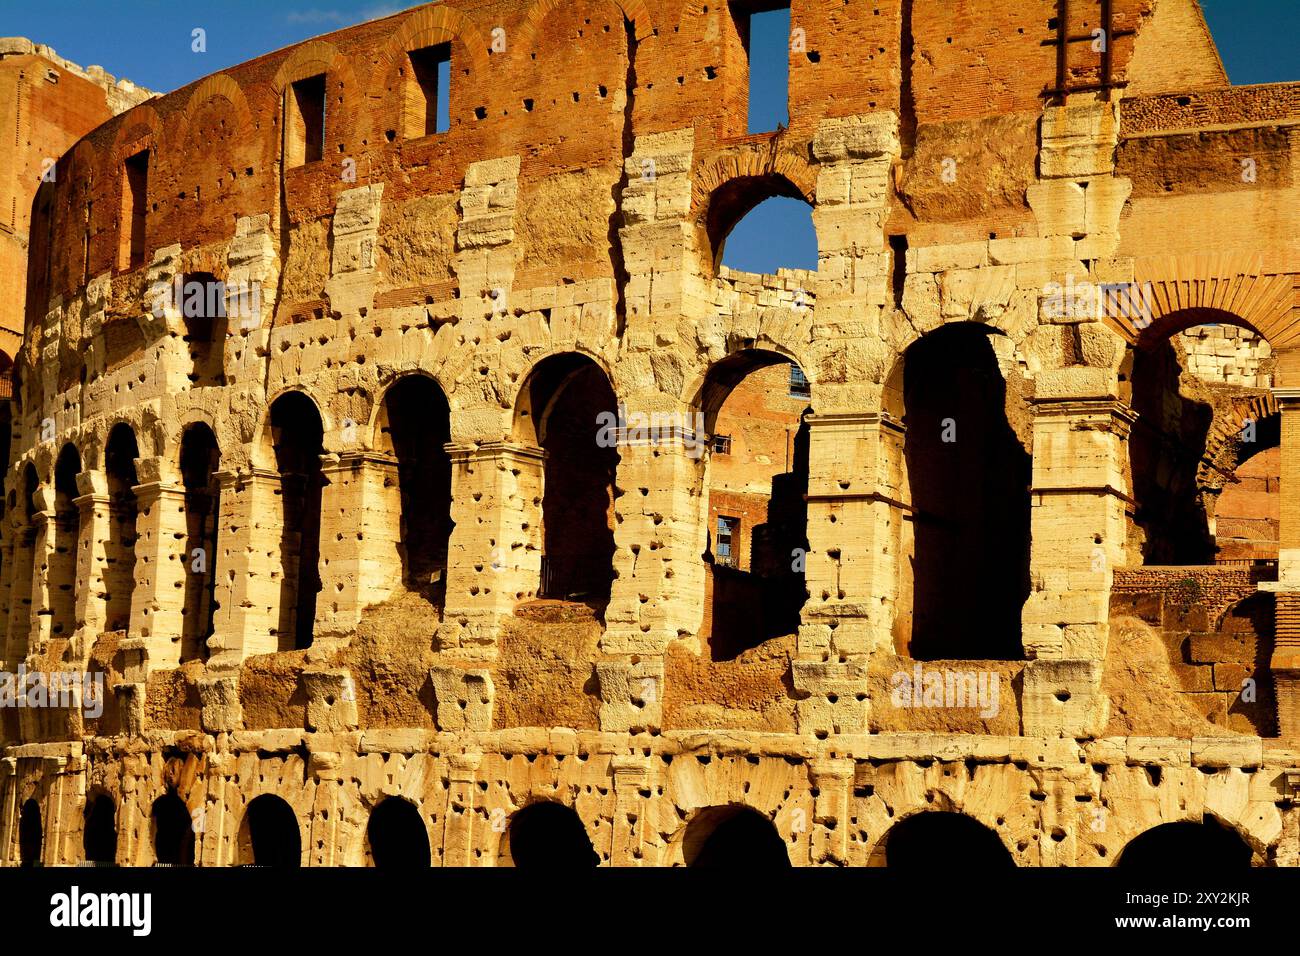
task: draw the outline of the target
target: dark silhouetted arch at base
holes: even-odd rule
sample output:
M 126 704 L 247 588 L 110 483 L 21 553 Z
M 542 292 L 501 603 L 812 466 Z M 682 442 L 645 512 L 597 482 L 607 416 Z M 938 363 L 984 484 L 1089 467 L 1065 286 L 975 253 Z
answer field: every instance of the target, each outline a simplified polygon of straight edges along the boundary
M 168 793 L 155 801 L 152 808 L 152 819 L 154 850 L 157 864 L 169 866 L 193 866 L 195 858 L 195 843 L 192 817 L 184 802 L 175 793 Z
M 292 809 L 286 801 L 275 795 L 265 794 L 250 802 L 247 811 L 253 863 L 258 866 L 291 868 L 301 866 L 301 836 L 297 818 Z
M 372 861 L 375 868 L 390 869 L 424 868 L 431 865 L 431 854 L 427 828 L 420 812 L 411 802 L 400 798 L 388 798 L 377 805 L 372 812 L 367 829 L 367 837 Z
M 84 858 L 88 863 L 112 864 L 116 862 L 117 849 L 116 808 L 113 799 L 104 793 L 94 797 L 87 803 L 84 816 L 83 847 Z
M 1252 852 L 1250 846 L 1235 832 L 1210 818 L 1201 823 L 1187 821 L 1159 825 L 1137 836 L 1123 850 L 1116 864 L 1123 869 L 1178 871 L 1193 870 L 1236 870 L 1251 866 Z
M 785 844 L 772 822 L 759 812 L 747 807 L 714 807 L 702 812 L 689 824 L 684 840 L 684 857 L 688 866 L 697 868 L 764 869 L 790 868 L 791 864 Z
M 43 846 L 43 829 L 39 805 L 34 799 L 29 799 L 22 805 L 19 822 L 19 847 L 20 867 L 34 867 L 40 865 Z
M 511 857 L 516 867 L 540 869 L 547 868 L 584 868 L 597 866 L 600 860 L 580 819 L 573 809 L 558 803 L 544 802 L 528 806 L 514 815 L 509 825 L 509 844 Z
M 935 811 L 919 813 L 895 825 L 886 836 L 885 859 L 886 867 L 906 870 L 935 872 L 942 870 L 1003 870 L 1015 867 L 1014 860 L 996 833 L 974 819 L 959 813 Z

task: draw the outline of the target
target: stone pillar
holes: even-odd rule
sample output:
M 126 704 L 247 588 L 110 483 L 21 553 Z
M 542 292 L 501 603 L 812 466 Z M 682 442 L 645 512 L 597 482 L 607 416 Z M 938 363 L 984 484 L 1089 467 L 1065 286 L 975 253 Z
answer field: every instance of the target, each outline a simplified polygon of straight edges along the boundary
M 280 651 L 282 635 L 278 634 L 282 574 L 281 543 L 283 520 L 279 473 L 269 469 L 254 468 L 246 472 L 220 471 L 215 476 L 222 487 L 217 567 L 221 568 L 216 587 L 217 610 L 213 637 L 209 638 L 210 668 L 237 667 L 246 657 Z M 291 647 L 293 634 L 286 635 Z
M 474 446 L 450 443 L 446 447 L 452 463 L 452 519 L 455 525 L 449 544 L 444 622 L 438 632 L 440 648 L 461 647 L 491 656 L 499 620 L 511 614 L 516 603 L 536 596 L 540 581 L 542 547 L 541 510 L 545 453 L 540 448 L 512 443 L 495 442 Z
M 651 823 L 648 798 L 642 796 L 642 791 L 651 789 L 652 779 L 651 759 L 640 755 L 614 755 L 611 759 L 615 803 L 612 824 L 612 842 L 609 861 L 611 867 L 644 866 L 656 866 L 660 862 L 656 859 L 645 859 L 646 829 Z
M 1034 417 L 1031 534 L 1031 592 L 1021 615 L 1025 654 L 1030 660 L 1025 672 L 1022 711 L 1024 733 L 1081 736 L 1099 733 L 1107 722 L 1108 702 L 1099 687 L 1108 644 L 1110 593 L 1114 568 L 1125 563 L 1126 508 L 1133 503 L 1126 490 L 1125 465 L 1127 437 L 1135 416 L 1117 397 L 1116 373 L 1108 369 L 1078 367 L 1040 373 Z
M 365 608 L 386 601 L 402 583 L 400 494 L 398 485 L 396 457 L 372 452 L 348 452 L 321 456 L 325 485 L 322 491 L 320 546 L 322 590 L 316 605 L 315 629 L 317 636 L 343 636 L 354 632 Z
M 44 649 L 51 637 L 52 615 L 49 572 L 50 568 L 50 558 L 54 550 L 56 531 L 56 515 L 52 507 L 41 507 L 33 516 L 33 539 L 34 555 L 31 584 L 30 628 L 27 644 L 27 654 Z M 50 496 L 48 492 L 44 496 L 38 491 L 38 498 Z
M 15 828 L 17 824 L 19 779 L 17 773 L 17 759 L 13 757 L 0 758 L 0 866 L 12 865 L 14 861 L 16 839 Z
M 192 571 L 192 556 L 186 552 L 188 534 L 184 488 L 168 482 L 155 481 L 134 486 L 137 503 L 135 585 L 132 595 L 131 616 L 128 639 L 141 642 L 149 669 L 175 667 L 181 663 L 182 641 L 187 580 Z M 213 555 L 205 555 L 204 567 L 211 570 Z
M 705 435 L 678 435 L 679 442 L 669 445 L 621 444 L 616 485 L 624 492 L 614 503 L 619 520 L 615 523 L 615 578 L 605 616 L 606 630 L 600 641 L 603 652 L 614 654 L 662 654 L 668 643 L 684 634 L 697 634 L 702 624 L 706 569 L 702 559 L 707 543 L 707 499 L 704 493 L 702 454 Z
M 80 510 L 79 540 L 75 574 L 78 585 L 76 599 L 76 643 L 80 660 L 86 660 L 94 642 L 104 630 L 107 616 L 108 564 L 107 542 L 112 519 L 110 499 L 107 493 L 106 478 L 102 472 L 85 471 L 76 477 L 80 496 L 73 502 Z
M 449 758 L 449 776 L 445 819 L 442 865 L 448 867 L 475 866 L 473 826 L 477 771 L 482 755 L 474 753 L 453 754 Z
M 831 863 L 843 865 L 847 862 L 848 852 L 849 823 L 855 767 L 855 760 L 844 758 L 823 758 L 815 759 L 811 764 L 812 784 L 816 789 L 810 846 L 813 864 Z

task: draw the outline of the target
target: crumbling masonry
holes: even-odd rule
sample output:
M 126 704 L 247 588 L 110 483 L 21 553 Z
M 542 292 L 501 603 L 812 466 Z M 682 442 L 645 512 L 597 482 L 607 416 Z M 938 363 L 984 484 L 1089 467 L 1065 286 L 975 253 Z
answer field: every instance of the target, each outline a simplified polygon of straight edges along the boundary
M 1104 866 L 1183 856 L 1238 865 L 1300 865 L 1300 83 L 1232 88 L 1193 0 L 792 0 L 788 129 L 748 132 L 748 15 L 773 4 L 622 0 L 448 0 L 283 49 L 126 110 L 76 142 L 35 196 L 0 556 L 0 671 L 96 677 L 66 701 L 0 710 L 0 862 L 21 863 L 396 865 L 913 865 L 940 853 L 973 865 Z M 726 235 L 759 202 L 775 195 L 806 201 L 818 240 L 817 270 L 747 275 L 720 265 Z

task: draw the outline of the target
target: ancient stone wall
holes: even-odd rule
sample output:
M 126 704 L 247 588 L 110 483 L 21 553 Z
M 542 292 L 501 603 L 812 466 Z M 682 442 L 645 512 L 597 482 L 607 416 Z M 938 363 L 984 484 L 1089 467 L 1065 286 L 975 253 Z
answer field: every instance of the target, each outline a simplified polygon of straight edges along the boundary
M 996 863 L 1112 866 L 1139 837 L 1174 821 L 1223 828 L 1254 865 L 1300 864 L 1295 788 L 1300 767 L 1300 511 L 1281 499 L 1277 556 L 1251 568 L 1216 568 L 1207 502 L 1237 465 L 1247 422 L 1274 423 L 1280 482 L 1300 485 L 1294 88 L 1226 92 L 1191 1 L 794 0 L 786 128 L 749 132 L 745 4 L 455 0 L 365 23 L 233 67 L 107 120 L 59 160 L 29 301 L 0 566 L 0 669 L 90 675 L 55 706 L 1 709 L 0 861 L 70 863 L 104 852 L 116 863 L 538 865 L 537 841 L 610 866 L 736 861 L 904 866 L 910 833 L 951 823 Z M 731 397 L 787 377 L 794 362 L 810 383 L 790 459 L 766 502 L 778 542 L 761 568 L 721 569 L 712 558 L 714 453 Z M 720 265 L 726 235 L 758 202 L 775 195 L 806 201 L 818 240 L 818 268 L 751 276 Z M 1208 323 L 1250 330 L 1253 384 L 1230 402 L 1175 361 L 1217 351 L 1188 331 Z M 1198 568 L 1140 567 L 1199 507 Z M 1126 99 L 1145 35 L 1195 45 L 1182 73 L 1156 64 Z M 1083 41 L 1108 9 L 1112 41 L 1104 58 Z M 449 57 L 450 91 L 425 81 Z M 1184 81 L 1212 116 L 1177 102 Z

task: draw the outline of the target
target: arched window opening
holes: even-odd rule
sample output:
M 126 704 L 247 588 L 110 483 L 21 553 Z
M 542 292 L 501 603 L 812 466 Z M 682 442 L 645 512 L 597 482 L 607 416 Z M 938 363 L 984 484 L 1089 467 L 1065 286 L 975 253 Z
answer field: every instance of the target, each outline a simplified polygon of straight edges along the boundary
M 609 599 L 613 577 L 615 484 L 619 455 L 612 442 L 601 442 L 601 417 L 617 415 L 617 400 L 606 374 L 590 359 L 570 353 L 549 358 L 538 365 L 522 393 L 515 428 L 524 441 L 535 441 L 546 453 L 543 477 L 542 521 L 543 551 L 538 597 L 586 602 L 603 610 Z
M 771 638 L 797 632 L 801 609 L 807 598 L 803 561 L 807 551 L 807 510 L 810 392 L 801 368 L 777 353 L 750 349 L 717 363 L 710 371 L 699 400 L 710 449 L 706 479 L 709 514 L 705 618 L 703 628 L 713 660 L 729 660 Z
M 155 800 L 151 814 L 155 860 L 155 866 L 177 867 L 194 865 L 195 859 L 194 827 L 192 817 L 185 804 L 176 793 L 168 793 Z
M 818 242 L 810 207 L 804 200 L 778 196 L 763 200 L 739 220 L 723 241 L 721 264 L 729 269 L 753 274 L 775 274 L 780 269 L 801 269 L 815 272 L 818 267 Z M 779 243 L 772 240 L 774 236 L 781 236 Z
M 189 356 L 190 367 L 188 378 L 194 386 L 220 386 L 225 384 L 224 365 L 224 347 L 228 331 L 227 302 L 226 285 L 210 273 L 190 273 L 172 287 L 177 291 L 175 305 L 181 313 L 184 330 L 184 340 Z
M 373 866 L 382 869 L 403 869 L 427 867 L 431 865 L 431 854 L 427 828 L 420 812 L 412 802 L 399 798 L 387 798 L 372 810 L 367 830 L 368 849 Z
M 43 846 L 43 828 L 39 804 L 32 798 L 23 803 L 20 813 L 19 826 L 19 846 L 20 866 L 27 868 L 40 866 Z
M 442 43 L 409 52 L 405 73 L 405 87 L 403 105 L 403 121 L 406 139 L 448 132 L 450 122 L 451 43 Z
M 783 869 L 791 866 L 788 850 L 776 828 L 767 817 L 748 807 L 729 806 L 710 808 L 699 813 L 686 829 L 683 848 L 685 862 L 689 867 L 755 870 Z
M 206 424 L 196 423 L 187 428 L 182 438 L 180 454 L 180 467 L 185 498 L 186 542 L 184 557 L 187 569 L 183 613 L 181 661 L 200 660 L 206 657 L 207 640 L 214 632 L 217 537 L 219 522 L 219 482 L 215 476 L 221 459 L 215 436 Z
M 86 805 L 84 815 L 83 846 L 84 858 L 88 865 L 111 866 L 116 864 L 117 850 L 116 807 L 114 801 L 106 794 L 99 794 L 91 798 Z
M 450 413 L 447 401 L 438 385 L 424 376 L 410 376 L 397 383 L 387 392 L 382 406 L 380 426 L 389 448 L 397 459 L 401 522 L 401 552 L 406 586 L 441 605 L 445 593 L 445 577 L 451 528 L 451 463 L 445 447 L 450 440 Z
M 301 866 L 301 834 L 297 818 L 289 804 L 280 797 L 265 793 L 248 804 L 246 821 L 249 851 L 253 865 L 261 867 L 293 868 Z
M 896 869 L 933 873 L 936 867 L 953 870 L 978 872 L 1013 868 L 1015 863 L 1006 847 L 996 833 L 974 819 L 959 813 L 934 811 L 915 814 L 894 826 L 886 835 L 884 849 L 886 866 Z
M 713 271 L 721 264 L 739 271 L 758 274 L 775 274 L 780 268 L 814 270 L 818 269 L 818 243 L 811 207 L 800 189 L 782 175 L 768 174 L 732 178 L 711 194 L 704 224 L 709 244 L 713 252 Z M 781 242 L 772 242 L 773 235 L 781 235 Z
M 277 399 L 270 410 L 270 428 L 281 485 L 282 525 L 281 553 L 283 566 L 279 628 L 282 650 L 289 639 L 295 649 L 310 646 L 313 634 L 316 604 L 321 585 L 319 570 L 319 545 L 322 490 L 324 483 L 320 457 L 323 452 L 323 425 L 315 405 L 302 393 L 290 392 Z
M 1019 378 L 1004 379 L 988 331 L 972 323 L 943 327 L 913 344 L 905 354 L 902 369 L 902 398 L 906 431 L 903 451 L 911 508 L 910 588 L 906 579 L 899 593 L 912 593 L 910 628 L 906 616 L 906 600 L 900 600 L 900 620 L 895 630 L 900 650 L 919 660 L 954 659 L 1018 659 L 1022 657 L 1021 610 L 1029 594 L 1031 456 L 1027 450 L 1030 417 Z
M 48 560 L 47 582 L 51 616 L 51 634 L 56 637 L 71 637 L 75 629 L 77 574 L 77 563 L 80 534 L 80 509 L 75 502 L 78 497 L 77 477 L 81 470 L 81 459 L 75 448 L 70 444 L 64 446 L 57 460 L 55 469 L 54 530 L 53 551 Z
M 135 463 L 139 455 L 135 434 L 127 424 L 120 423 L 111 430 L 105 452 L 105 468 L 109 501 L 109 524 L 105 563 L 106 607 L 106 631 L 126 630 L 130 624 L 132 596 L 135 584 L 135 555 L 137 508 L 135 488 L 138 483 Z
M 1201 823 L 1186 821 L 1159 825 L 1143 833 L 1130 842 L 1121 853 L 1116 865 L 1124 869 L 1170 872 L 1221 872 L 1249 868 L 1252 861 L 1252 848 L 1234 831 L 1208 817 Z
M 1280 474 L 1280 453 L 1264 454 L 1280 440 L 1271 394 L 1275 358 L 1268 342 L 1233 314 L 1213 309 L 1187 308 L 1163 317 L 1158 325 L 1148 327 L 1130 351 L 1120 377 L 1131 393 L 1130 403 L 1136 416 L 1128 444 L 1134 510 L 1131 546 L 1148 566 L 1260 563 L 1276 560 L 1273 517 Z
M 509 824 L 508 839 L 511 859 L 516 867 L 536 869 L 577 869 L 599 866 L 600 859 L 580 818 L 572 808 L 553 802 L 541 802 L 525 807 L 513 816 Z

